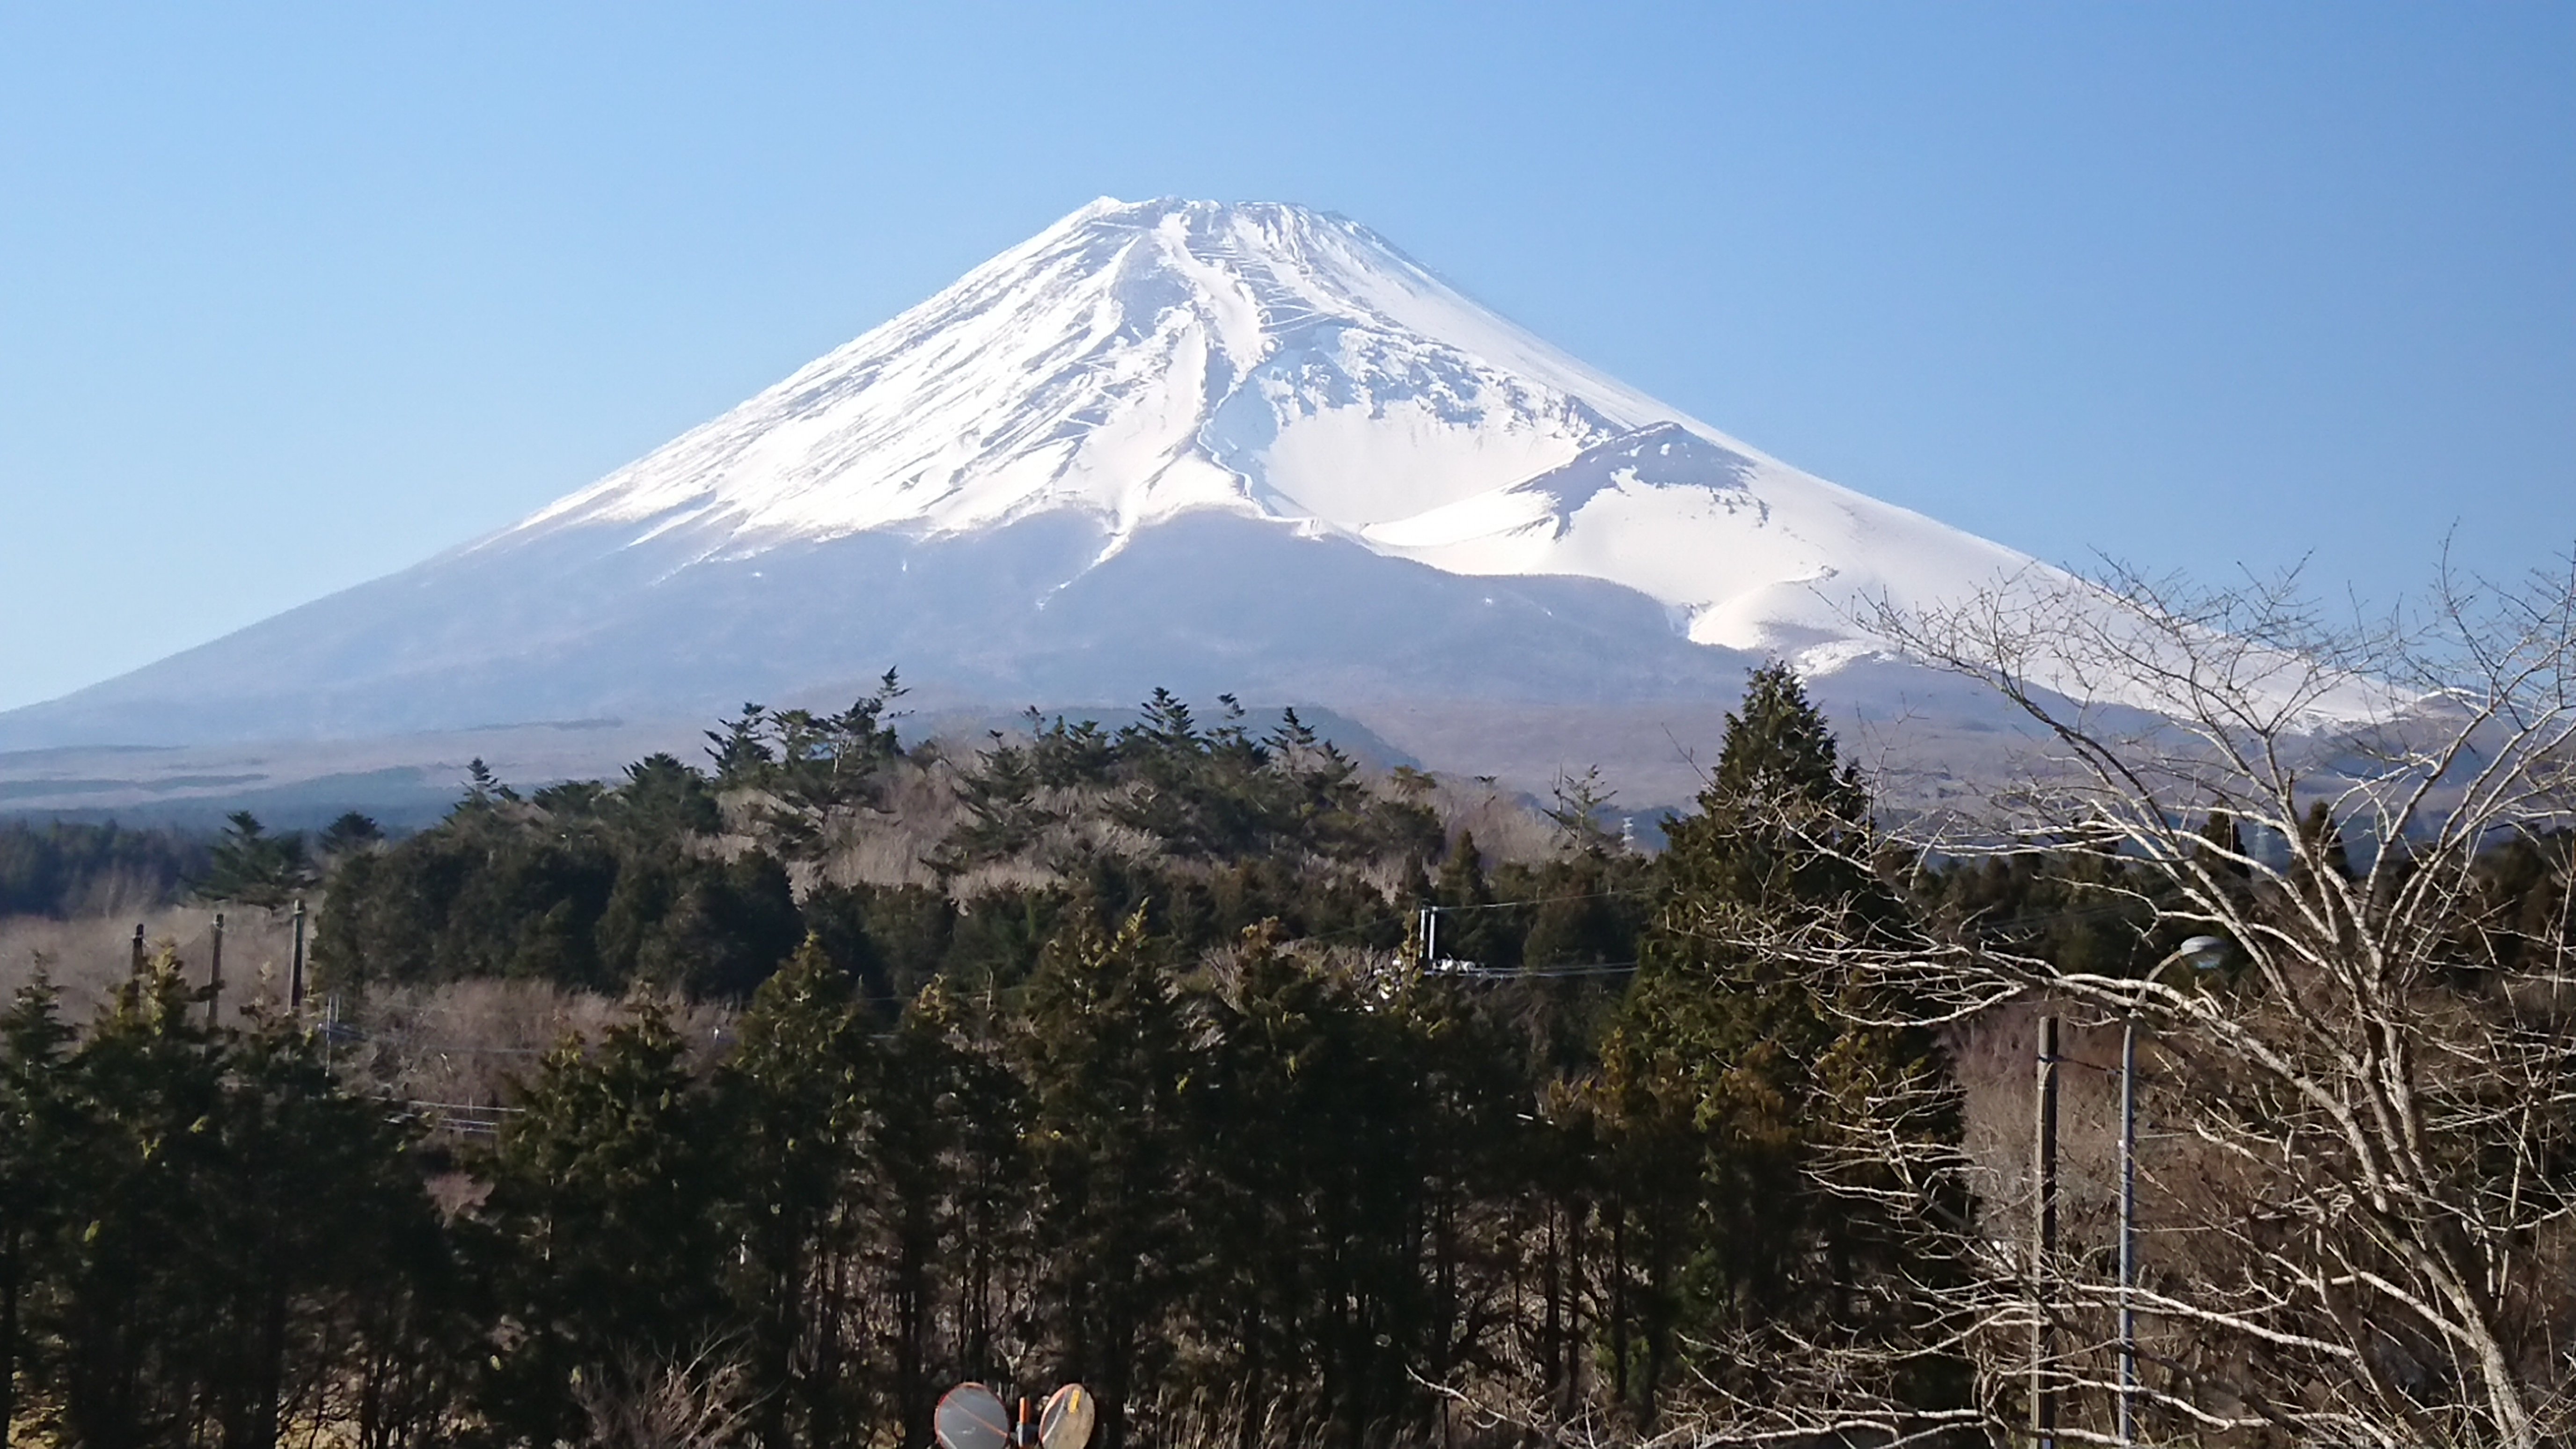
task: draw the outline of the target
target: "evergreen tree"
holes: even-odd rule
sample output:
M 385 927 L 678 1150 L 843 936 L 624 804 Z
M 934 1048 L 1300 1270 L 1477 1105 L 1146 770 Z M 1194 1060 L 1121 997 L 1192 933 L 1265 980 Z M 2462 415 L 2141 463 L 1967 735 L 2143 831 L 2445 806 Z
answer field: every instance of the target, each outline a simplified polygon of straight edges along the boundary
M 1873 873 L 1867 794 L 1791 669 L 1776 663 L 1754 672 L 1696 814 L 1669 825 L 1662 888 L 1638 983 L 1606 1042 L 1602 1114 L 1612 1137 L 1624 1216 L 1613 1232 L 1637 1234 L 1633 1315 L 1638 1333 L 1629 1395 L 1650 1419 L 1692 1323 L 1835 1322 L 1854 1275 L 1899 1271 L 1887 1233 L 1847 1205 L 1821 1196 L 1815 1176 L 1838 1114 L 1864 1110 L 1872 1074 L 1917 1072 L 1931 1045 L 1853 1025 L 1837 984 L 1784 975 L 1768 959 L 1712 943 L 1759 938 L 1766 927 L 1869 933 L 1894 917 L 1901 905 Z M 1827 1275 L 1803 1271 L 1819 1259 L 1834 1265 Z
M 983 1342 L 941 1344 L 941 1309 L 951 1307 L 962 1339 L 983 1337 L 967 1326 L 991 1297 L 985 1290 L 999 1275 L 993 1265 L 1003 1256 L 1002 1225 L 1013 1217 L 997 1190 L 1017 1180 L 1018 1123 L 1010 1092 L 992 1092 L 1008 1074 L 976 1071 L 948 1036 L 956 1021 L 943 989 L 934 981 L 881 1045 L 872 1074 L 863 1171 L 857 1182 L 855 1209 L 866 1217 L 865 1285 L 881 1308 L 872 1344 L 881 1355 L 900 1443 L 929 1443 L 935 1399 L 948 1383 L 939 1370 L 945 1360 L 959 1377 L 992 1378 Z M 969 1160 L 978 1145 L 999 1149 L 997 1161 Z M 952 1296 L 951 1283 L 973 1285 Z
M 339 862 L 356 853 L 373 848 L 384 841 L 384 832 L 378 822 L 363 813 L 350 810 L 335 818 L 322 832 L 316 844 L 326 861 Z
M 221 1136 L 206 1128 L 222 1119 L 221 1067 L 208 1034 L 191 1019 L 184 987 L 165 962 L 124 984 L 72 1061 L 70 1075 L 79 1120 L 67 1135 L 70 1151 L 56 1164 L 70 1208 L 46 1330 L 58 1347 L 51 1429 L 84 1445 L 121 1449 L 189 1441 L 228 1326 L 218 1281 L 177 1246 L 195 1239 L 202 1196 L 219 1185 Z
M 127 984 L 57 1074 L 63 1107 L 51 1169 L 60 1207 L 38 1327 L 49 1341 L 42 1420 L 57 1435 L 87 1445 L 221 1444 L 228 1449 L 272 1449 L 289 1423 L 312 1424 L 339 1412 L 338 1397 L 349 1386 L 381 1385 L 368 1366 L 386 1347 L 376 1306 L 405 1299 L 427 1266 L 415 1249 L 433 1220 L 425 1191 L 379 1105 L 338 1091 L 311 1037 L 286 1023 L 266 1024 L 245 1036 L 202 1027 L 174 959 L 165 955 Z M 52 1035 L 37 1004 L 25 1003 L 14 1024 L 24 1045 Z M 417 1363 L 434 1357 L 432 1340 L 407 1332 L 398 1349 Z M 380 1432 L 394 1427 L 389 1416 L 365 1407 L 349 1416 Z
M 237 903 L 273 910 L 281 907 L 319 880 L 301 832 L 271 835 L 252 812 L 242 811 L 229 815 L 226 832 L 213 848 L 208 871 L 196 892 L 204 900 Z
M 589 1053 L 571 1041 L 548 1055 L 484 1168 L 493 1186 L 481 1212 L 500 1332 L 511 1348 L 488 1363 L 480 1395 L 483 1414 L 507 1435 L 540 1444 L 575 1439 L 583 1425 L 580 1387 L 681 1362 L 724 1344 L 739 1325 L 725 1293 L 731 1267 L 719 1198 L 731 1170 L 705 1097 L 694 1090 L 685 1047 L 660 1009 L 641 1002 Z
M 732 1168 L 726 1192 L 741 1248 L 737 1295 L 749 1324 L 746 1347 L 755 1431 L 770 1449 L 850 1439 L 859 1408 L 855 1379 L 864 1343 L 854 1341 L 858 1213 L 850 1186 L 859 1169 L 866 1126 L 865 1025 L 849 978 L 810 937 L 785 968 L 761 985 L 742 1021 L 739 1044 L 716 1079 Z
M 75 1207 L 64 1169 L 69 1158 L 65 1114 L 69 1107 L 61 1077 L 73 1033 L 58 1017 L 56 990 L 41 972 L 18 993 L 0 1028 L 0 1182 L 0 1442 L 7 1442 L 18 1419 L 20 1378 L 41 1382 L 45 1376 L 37 1339 L 30 1333 L 31 1298 L 48 1286 L 55 1260 L 52 1252 L 63 1216 Z
M 1439 960 L 1498 970 L 1518 965 L 1519 919 L 1518 911 L 1498 909 L 1473 832 L 1465 830 L 1452 846 L 1436 881 L 1432 904 L 1437 908 L 1433 947 Z
M 1158 1333 L 1170 1305 L 1186 1221 L 1178 1196 L 1182 1121 L 1177 1095 L 1184 1070 L 1178 1015 L 1165 983 L 1163 951 L 1147 934 L 1141 909 L 1111 932 L 1083 917 L 1053 943 L 1029 988 L 1024 1055 L 1031 1081 L 1036 1166 L 1044 1192 L 1038 1247 L 1048 1268 L 1047 1297 L 1061 1315 L 1061 1376 L 1093 1385 L 1102 1401 L 1101 1449 L 1121 1449 L 1127 1440 L 1123 1405 L 1162 1372 L 1170 1345 Z
M 2313 801 L 2301 822 L 2300 835 L 2306 846 L 2329 873 L 2345 881 L 2354 880 L 2358 874 L 2351 860 L 2342 824 L 2334 818 L 2328 800 L 2320 798 Z

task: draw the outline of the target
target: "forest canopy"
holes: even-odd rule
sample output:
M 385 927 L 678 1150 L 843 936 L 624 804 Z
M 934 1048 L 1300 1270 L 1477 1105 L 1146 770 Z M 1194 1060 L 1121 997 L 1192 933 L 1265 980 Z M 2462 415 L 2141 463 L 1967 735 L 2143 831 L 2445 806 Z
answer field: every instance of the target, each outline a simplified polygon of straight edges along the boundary
M 1984 1442 L 2030 1422 L 2107 1438 L 2122 1415 L 2212 1442 L 2421 1442 L 2384 1425 L 2440 1426 L 2444 1442 L 2545 1443 L 2568 1375 L 2533 1349 L 2574 1313 L 2562 1221 L 2576 1200 L 2559 995 L 2576 941 L 2564 816 L 2409 830 L 2287 776 L 2176 806 L 2072 722 L 2059 735 L 2108 763 L 2012 833 L 1932 838 L 1893 829 L 1791 668 L 1753 673 L 1701 794 L 1647 857 L 1614 830 L 1598 783 L 1570 779 L 1519 850 L 1487 851 L 1434 776 L 1366 769 L 1298 720 L 1156 694 L 1125 728 L 1036 716 L 972 749 L 903 741 L 894 678 L 838 714 L 748 706 L 709 732 L 705 765 L 657 754 L 606 780 L 519 791 L 480 766 L 445 820 L 401 841 L 355 827 L 288 843 L 238 819 L 198 878 L 207 897 L 260 909 L 316 891 L 315 964 L 328 1016 L 215 1015 L 191 963 L 168 954 L 80 1023 L 38 982 L 8 1017 L 0 1089 L 0 1323 L 15 1421 L 73 1443 L 255 1445 L 321 1432 L 368 1444 L 926 1444 L 937 1394 L 963 1378 L 1034 1394 L 1077 1378 L 1098 1394 L 1101 1444 Z M 2030 1029 L 2044 1012 L 2092 1066 L 2125 1020 L 2152 1026 L 2149 1109 L 2177 1120 L 2142 1173 L 2146 1271 L 2115 1286 L 2149 1326 L 2114 1333 L 2109 1202 L 2079 1185 L 2032 1237 Z M 490 1001 L 617 998 L 602 1027 L 534 1049 L 474 1036 Z M 2419 1156 L 2332 1111 L 2395 1073 L 2460 1145 Z M 2079 1183 L 2112 1181 L 2105 1073 L 2062 1144 Z M 2376 1173 L 2402 1194 L 2346 1231 L 2341 1186 Z M 2443 1297 L 2476 1254 L 2515 1265 L 2508 1290 Z M 2212 970 L 2179 985 L 2162 971 L 2213 930 Z M 2378 1041 L 2404 1047 L 2354 1081 L 2336 1063 Z

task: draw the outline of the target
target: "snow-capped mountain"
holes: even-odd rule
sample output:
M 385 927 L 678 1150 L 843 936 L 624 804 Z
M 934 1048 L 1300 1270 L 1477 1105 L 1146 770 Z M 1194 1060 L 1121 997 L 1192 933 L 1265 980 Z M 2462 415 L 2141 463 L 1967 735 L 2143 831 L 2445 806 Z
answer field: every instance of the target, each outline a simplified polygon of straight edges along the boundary
M 1097 522 L 1105 562 L 1143 531 L 1196 511 L 1257 520 L 1457 574 L 1590 577 L 1629 587 L 1676 612 L 1692 641 L 1752 650 L 1794 648 L 1850 635 L 1835 607 L 1858 596 L 1920 599 L 2030 566 L 2013 552 L 1797 471 L 1571 359 L 1463 296 L 1360 224 L 1288 205 L 1098 201 L 721 417 L 476 547 L 494 549 L 577 528 L 628 541 L 684 539 L 696 564 L 879 530 L 927 541 L 993 530 L 1054 511 Z
M 104 684 L 0 718 L 0 748 L 392 734 L 531 722 L 700 715 L 747 700 L 824 699 L 895 664 L 930 698 L 1000 705 L 1131 701 L 1152 685 L 1323 703 L 1507 700 L 1533 705 L 1672 701 L 1707 712 L 1735 699 L 1748 663 L 1779 653 L 1849 681 L 1879 667 L 1848 614 L 1861 600 L 1930 605 L 2039 568 L 2022 555 L 1803 473 L 1577 362 L 1463 296 L 1362 225 L 1290 205 L 1097 201 L 713 421 L 499 533 Z

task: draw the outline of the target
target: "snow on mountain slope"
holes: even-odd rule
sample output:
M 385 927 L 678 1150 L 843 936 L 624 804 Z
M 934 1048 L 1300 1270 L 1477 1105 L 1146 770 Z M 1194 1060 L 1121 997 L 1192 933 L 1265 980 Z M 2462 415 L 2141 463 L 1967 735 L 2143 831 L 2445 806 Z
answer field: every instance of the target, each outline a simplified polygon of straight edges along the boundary
M 1578 363 L 1462 296 L 1362 226 L 1288 205 L 1100 200 L 970 272 L 956 284 L 670 444 L 499 533 L 55 701 L 0 714 L 0 751 L 306 737 L 350 739 L 524 724 L 704 717 L 745 700 L 838 703 L 893 664 L 932 701 L 983 705 L 1123 703 L 1158 685 L 1286 702 L 1449 711 L 1500 738 L 1517 711 L 1644 708 L 1630 723 L 1721 713 L 1765 654 L 1793 656 L 1842 719 L 1913 718 L 1925 698 L 1975 732 L 1998 728 L 1913 668 L 1884 660 L 1852 616 L 1878 600 L 1924 608 L 2010 583 L 2056 618 L 2103 602 L 2079 582 L 2019 554 L 1800 472 Z M 2126 706 L 2172 710 L 2113 681 L 2102 689 Z
M 1660 602 L 1694 641 L 1743 649 L 1800 649 L 1853 636 L 1843 611 L 1864 597 L 1927 604 L 2035 566 L 2024 556 L 1799 472 L 1584 366 L 1467 299 L 1360 225 L 1291 205 L 1099 200 L 972 271 L 957 283 L 713 421 L 479 546 L 491 550 L 577 529 L 616 547 L 649 538 L 685 544 L 694 562 L 743 559 L 783 545 L 882 530 L 930 541 L 1069 510 L 1099 521 L 1107 559 L 1143 529 L 1193 510 L 1228 512 L 1463 575 L 1567 575 L 1615 582 Z

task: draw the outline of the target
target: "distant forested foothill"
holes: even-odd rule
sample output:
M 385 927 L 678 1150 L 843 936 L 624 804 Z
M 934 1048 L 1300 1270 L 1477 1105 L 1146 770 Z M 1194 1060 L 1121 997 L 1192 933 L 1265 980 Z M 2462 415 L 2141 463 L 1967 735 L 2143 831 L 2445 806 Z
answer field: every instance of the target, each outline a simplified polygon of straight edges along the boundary
M 93 1446 L 307 1444 L 926 1446 L 938 1393 L 970 1377 L 1033 1393 L 1078 1378 L 1099 1394 L 1102 1445 L 1527 1443 L 1542 1424 L 1636 1439 L 1765 1384 L 1720 1346 L 1750 1331 L 1895 1347 L 1879 1389 L 1939 1419 L 1977 1394 L 1966 1358 L 1927 1328 L 1923 1206 L 1839 1148 L 1880 1087 L 1937 1070 L 1942 1041 L 1722 945 L 1694 923 L 1733 914 L 1952 922 L 2130 971 L 2166 952 L 2143 882 L 2128 914 L 2096 905 L 2131 866 L 2087 851 L 1947 871 L 1876 848 L 1868 792 L 1788 669 L 1757 671 L 1702 794 L 1655 858 L 1627 848 L 1587 783 L 1559 792 L 1542 843 L 1504 860 L 1458 828 L 1451 786 L 1415 771 L 1369 772 L 1299 721 L 1154 696 L 1131 728 L 1037 718 L 974 749 L 904 744 L 888 687 L 838 714 L 750 707 L 710 732 L 705 766 L 657 754 L 610 780 L 518 791 L 481 769 L 441 824 L 392 842 L 352 821 L 310 846 L 242 819 L 201 858 L 164 858 L 116 833 L 53 838 L 258 908 L 314 891 L 316 993 L 332 1014 L 209 1026 L 193 964 L 166 955 L 91 1022 L 69 1023 L 41 980 L 0 1023 L 0 1417 L 23 1434 Z M 438 1013 L 499 982 L 625 998 L 610 1029 L 498 1063 L 475 1102 L 421 1100 L 388 1061 L 479 1050 Z M 71 908 L 44 872 L 18 868 L 0 831 L 0 880 L 13 910 Z M 1958 1139 L 1955 1108 L 1902 1124 L 1926 1140 Z
M 0 917 L 19 915 L 61 918 L 127 908 L 157 906 L 183 894 L 189 882 L 205 873 L 208 857 L 205 844 L 177 831 L 126 828 L 117 825 L 0 820 Z

